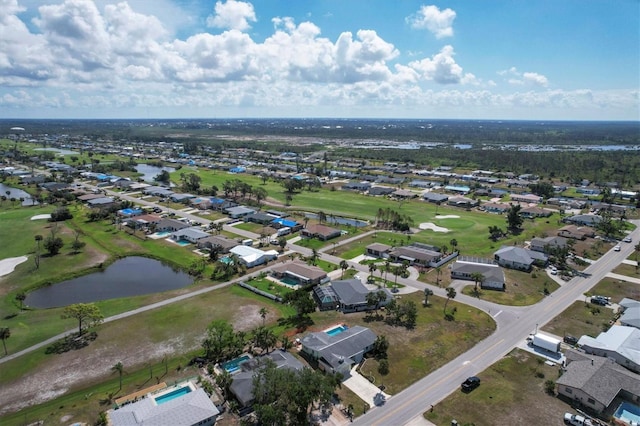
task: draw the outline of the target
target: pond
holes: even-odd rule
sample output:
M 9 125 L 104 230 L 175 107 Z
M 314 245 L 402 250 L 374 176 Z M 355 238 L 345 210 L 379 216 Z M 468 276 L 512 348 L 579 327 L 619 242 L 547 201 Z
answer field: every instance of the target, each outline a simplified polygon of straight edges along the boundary
M 59 155 L 75 155 L 79 154 L 78 152 L 66 149 L 54 148 L 49 147 L 51 148 L 36 148 L 33 150 L 38 151 L 48 151 L 53 152 Z
M 357 227 L 364 227 L 368 225 L 368 222 L 360 220 L 336 216 L 326 215 L 326 222 L 336 224 L 343 225 L 347 225 Z M 305 217 L 316 219 L 319 217 L 316 213 L 305 213 Z
M 30 194 L 20 189 L 10 187 L 0 182 L 0 197 L 4 195 L 8 199 L 14 198 L 14 199 L 18 200 L 21 198 L 25 199 L 22 204 L 23 206 L 27 206 L 35 204 L 35 201 L 32 199 Z
M 141 163 L 136 165 L 136 170 L 138 173 L 142 173 L 141 179 L 147 182 L 154 182 L 154 178 L 158 175 L 164 170 L 170 173 L 176 170 L 171 167 L 158 167 L 149 165 L 147 164 Z
M 193 278 L 184 272 L 177 271 L 157 260 L 143 257 L 133 256 L 118 260 L 109 266 L 105 270 L 58 283 L 38 289 L 28 294 L 24 304 L 33 308 L 48 308 L 65 306 L 76 303 L 89 303 L 109 299 L 142 295 L 161 292 L 185 287 L 193 282 Z

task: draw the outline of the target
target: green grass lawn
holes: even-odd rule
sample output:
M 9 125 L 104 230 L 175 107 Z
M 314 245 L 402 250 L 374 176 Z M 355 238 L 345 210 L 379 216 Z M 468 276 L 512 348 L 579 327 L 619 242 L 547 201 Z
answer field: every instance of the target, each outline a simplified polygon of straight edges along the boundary
M 553 280 L 547 277 L 545 271 L 535 271 L 529 273 L 507 269 L 503 269 L 505 273 L 506 281 L 506 287 L 505 291 L 488 290 L 479 288 L 477 296 L 483 299 L 496 303 L 515 306 L 533 305 L 546 297 L 545 288 L 549 295 L 559 288 L 559 285 Z M 476 296 L 473 284 L 464 287 L 462 292 L 467 295 Z
M 634 265 L 623 264 L 619 264 L 612 272 L 618 274 L 623 275 L 634 278 L 640 278 L 640 268 L 639 268 Z
M 501 425 L 516 424 L 553 425 L 562 423 L 562 415 L 568 406 L 557 398 L 546 393 L 544 389 L 544 381 L 549 380 L 557 380 L 559 372 L 558 367 L 545 365 L 542 359 L 520 350 L 515 350 L 477 376 L 482 380 L 480 386 L 467 394 L 457 390 L 435 406 L 432 411 L 427 409 L 428 401 L 425 401 L 425 418 L 438 426 L 449 426 L 454 419 L 461 425 Z
M 281 285 L 274 282 L 268 279 L 264 278 L 257 278 L 246 281 L 246 283 L 265 292 L 278 296 L 283 297 L 287 294 L 293 292 L 293 289 L 285 285 Z

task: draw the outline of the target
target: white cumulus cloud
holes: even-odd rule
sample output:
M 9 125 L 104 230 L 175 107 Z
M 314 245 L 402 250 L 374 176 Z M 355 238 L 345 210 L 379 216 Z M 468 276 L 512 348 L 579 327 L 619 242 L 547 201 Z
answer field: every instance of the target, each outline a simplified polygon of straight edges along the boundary
M 234 0 L 228 0 L 224 3 L 218 1 L 215 5 L 215 15 L 212 15 L 207 18 L 207 25 L 211 27 L 244 31 L 250 28 L 251 26 L 249 22 L 256 22 L 257 20 L 253 5 L 250 3 Z
M 410 62 L 408 65 L 420 73 L 421 77 L 426 80 L 432 80 L 440 84 L 457 84 L 463 82 L 471 82 L 475 80 L 475 76 L 471 74 L 465 75 L 461 66 L 457 64 L 454 58 L 455 53 L 452 45 L 447 45 L 442 48 L 440 52 L 434 55 L 430 58 L 425 58 L 419 61 Z
M 518 71 L 516 67 L 512 67 L 505 70 L 501 70 L 496 73 L 501 76 L 506 78 L 507 82 L 512 85 L 524 85 L 544 87 L 548 87 L 548 78 L 541 74 L 533 72 L 522 72 Z
M 414 29 L 426 29 L 435 35 L 437 39 L 453 36 L 453 22 L 456 17 L 456 12 L 449 8 L 441 10 L 436 6 L 432 5 L 425 6 L 423 5 L 415 14 L 405 18 L 406 22 Z

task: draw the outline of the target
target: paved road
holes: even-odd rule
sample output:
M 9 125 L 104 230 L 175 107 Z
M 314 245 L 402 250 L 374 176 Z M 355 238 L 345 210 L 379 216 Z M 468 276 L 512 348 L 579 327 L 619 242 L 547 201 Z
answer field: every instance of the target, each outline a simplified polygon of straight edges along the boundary
M 535 305 L 518 309 L 511 308 L 508 315 L 492 310 L 493 316 L 497 323 L 497 330 L 491 335 L 473 348 L 417 382 L 400 393 L 388 398 L 384 406 L 374 408 L 354 421 L 353 425 L 405 425 L 412 419 L 426 411 L 430 405 L 434 405 L 445 398 L 451 393 L 459 390 L 460 383 L 468 376 L 478 374 L 507 354 L 528 335 L 551 320 L 574 302 L 581 295 L 588 291 L 634 251 L 633 244 L 621 243 L 621 252 L 611 250 L 584 270 L 586 277 L 573 278 L 547 298 Z M 634 241 L 640 239 L 640 227 L 631 234 Z M 470 303 L 482 309 L 482 303 Z M 640 221 L 636 220 L 634 224 L 639 227 Z

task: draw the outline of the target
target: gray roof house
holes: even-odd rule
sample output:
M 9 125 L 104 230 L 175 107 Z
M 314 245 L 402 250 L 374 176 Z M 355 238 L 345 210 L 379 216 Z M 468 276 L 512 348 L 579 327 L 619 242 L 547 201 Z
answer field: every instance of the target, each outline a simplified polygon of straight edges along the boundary
M 434 192 L 425 192 L 422 197 L 425 201 L 433 203 L 438 204 L 444 203 L 448 201 L 449 197 L 448 195 Z
M 251 405 L 254 399 L 253 390 L 253 379 L 255 371 L 263 367 L 269 360 L 273 362 L 278 369 L 283 368 L 299 371 L 303 369 L 304 365 L 290 353 L 280 350 L 276 350 L 268 354 L 259 357 L 253 358 L 240 364 L 240 370 L 233 374 L 233 380 L 230 387 L 230 391 L 238 401 L 242 407 L 246 407 Z
M 589 226 L 594 227 L 602 221 L 602 217 L 596 215 L 580 214 L 581 215 L 576 215 L 569 217 L 564 218 L 562 222 L 578 225 Z
M 236 246 L 241 244 L 235 240 L 219 235 L 215 236 L 209 236 L 205 238 L 198 240 L 197 244 L 199 248 L 205 248 L 210 249 L 216 247 L 220 249 L 223 253 L 227 253 L 231 249 Z
M 566 247 L 568 242 L 567 238 L 559 236 L 551 236 L 544 238 L 533 238 L 530 243 L 530 249 L 534 251 L 548 254 L 549 248 L 559 248 L 561 249 Z
M 493 264 L 471 262 L 458 260 L 452 264 L 450 271 L 452 279 L 458 279 L 474 281 L 473 274 L 478 273 L 482 275 L 483 279 L 480 283 L 480 287 L 484 289 L 505 290 L 505 276 L 503 271 L 500 266 Z
M 328 280 L 327 273 L 322 269 L 318 267 L 305 264 L 302 262 L 294 261 L 277 265 L 272 268 L 272 274 L 277 278 L 291 277 L 300 283 L 300 285 L 314 285 Z
M 340 280 L 333 281 L 327 286 L 331 289 L 320 289 L 316 292 L 314 288 L 314 295 L 316 299 L 321 300 L 320 296 L 332 291 L 336 297 L 338 308 L 344 313 L 372 310 L 388 304 L 393 298 L 388 289 L 368 289 L 359 279 L 353 278 L 354 279 Z M 372 306 L 367 304 L 367 295 L 382 290 L 386 295 L 386 299 L 377 306 Z
M 233 207 L 227 208 L 225 212 L 233 219 L 240 218 L 253 214 L 256 212 L 255 210 L 244 206 L 235 206 Z
M 380 258 L 387 258 L 389 253 L 392 248 L 390 245 L 379 243 L 372 243 L 365 248 L 365 254 L 369 256 Z
M 640 376 L 621 367 L 608 358 L 587 356 L 573 350 L 568 350 L 566 354 L 567 360 L 577 359 L 568 363 L 562 376 L 556 380 L 557 390 L 559 394 L 598 413 L 607 410 L 619 395 L 637 401 L 640 396 Z
M 632 300 L 634 299 L 624 298 L 618 304 L 623 309 L 623 313 L 619 319 L 621 325 L 630 327 L 634 327 L 640 330 L 640 301 Z
M 408 261 L 410 265 L 430 266 L 432 263 L 437 262 L 443 257 L 442 253 L 417 245 L 419 243 L 415 243 L 408 246 L 396 247 L 389 252 L 389 258 L 396 262 Z
M 596 339 L 589 336 L 583 336 L 579 339 L 578 344 L 586 353 L 609 358 L 626 368 L 640 374 L 640 330 L 634 327 L 630 327 L 614 325 L 606 332 L 600 333 Z
M 215 424 L 219 411 L 202 388 L 198 388 L 184 395 L 162 403 L 158 404 L 152 395 L 138 401 L 107 412 L 111 426 L 135 426 L 158 425 L 185 426 L 211 426 Z
M 329 373 L 334 373 L 339 372 L 345 377 L 350 376 L 350 370 L 352 365 L 360 362 L 363 358 L 365 354 L 371 350 L 377 337 L 375 333 L 369 329 L 361 326 L 353 326 L 338 334 L 332 336 L 324 332 L 313 332 L 301 339 L 302 351 L 314 359 L 318 361 L 319 368 Z
M 199 228 L 195 227 L 190 227 L 182 229 L 176 231 L 171 234 L 171 238 L 176 241 L 184 240 L 188 241 L 192 243 L 197 243 L 198 240 L 206 238 L 211 235 L 203 231 Z
M 190 225 L 184 222 L 175 219 L 165 218 L 158 223 L 156 227 L 156 231 L 164 231 L 173 232 L 190 227 Z
M 548 260 L 546 256 L 542 253 L 514 246 L 503 246 L 494 253 L 494 258 L 500 266 L 523 271 L 530 271 L 534 263 L 537 264 L 544 265 Z

